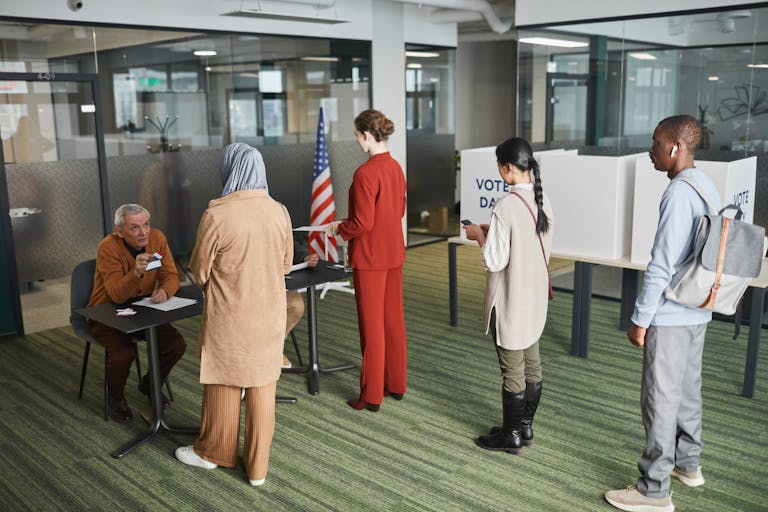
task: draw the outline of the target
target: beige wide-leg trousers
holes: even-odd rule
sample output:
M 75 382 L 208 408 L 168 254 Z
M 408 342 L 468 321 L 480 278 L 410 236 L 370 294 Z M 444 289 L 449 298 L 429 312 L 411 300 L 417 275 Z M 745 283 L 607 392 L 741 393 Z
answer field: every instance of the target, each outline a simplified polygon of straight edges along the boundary
M 237 463 L 239 440 L 241 396 L 241 387 L 205 384 L 202 404 L 200 437 L 194 442 L 194 452 L 204 459 L 224 467 L 234 467 Z M 277 381 L 261 387 L 246 388 L 245 399 L 245 437 L 242 458 L 248 480 L 258 480 L 266 477 L 268 467 L 271 444 L 275 429 L 275 402 Z

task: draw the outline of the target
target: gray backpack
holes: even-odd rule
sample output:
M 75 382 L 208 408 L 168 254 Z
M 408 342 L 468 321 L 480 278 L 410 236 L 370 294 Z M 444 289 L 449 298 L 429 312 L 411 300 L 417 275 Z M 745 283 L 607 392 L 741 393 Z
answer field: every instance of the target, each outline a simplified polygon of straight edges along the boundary
M 734 315 L 750 281 L 759 275 L 768 240 L 763 227 L 741 221 L 743 213 L 739 207 L 732 204 L 726 206 L 716 213 L 713 203 L 696 181 L 685 177 L 680 177 L 681 180 L 689 184 L 702 198 L 707 204 L 712 213 L 701 217 L 694 238 L 692 253 L 677 268 L 665 292 L 665 298 L 696 308 L 706 308 L 723 315 Z M 731 218 L 722 215 L 725 210 L 736 210 L 735 216 Z

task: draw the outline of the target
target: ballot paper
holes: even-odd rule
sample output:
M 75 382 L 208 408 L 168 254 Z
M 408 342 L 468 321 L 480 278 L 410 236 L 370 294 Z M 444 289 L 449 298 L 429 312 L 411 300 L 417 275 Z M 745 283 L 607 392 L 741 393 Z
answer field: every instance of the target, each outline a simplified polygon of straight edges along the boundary
M 293 228 L 293 231 L 306 231 L 310 232 L 319 231 L 324 231 L 329 224 L 325 224 L 323 225 L 319 225 L 303 226 L 295 228 Z
M 291 272 L 302 270 L 308 268 L 308 264 L 307 262 L 303 262 L 301 263 L 295 264 L 291 266 Z
M 159 253 L 155 252 L 153 255 L 154 259 L 150 261 L 147 265 L 146 270 L 149 271 L 159 268 L 163 265 L 162 264 L 161 260 L 163 256 Z
M 197 300 L 193 299 L 178 297 L 175 296 L 164 302 L 158 303 L 153 302 L 149 297 L 147 297 L 133 303 L 133 305 L 149 307 L 163 311 L 170 311 L 176 309 L 182 308 L 197 302 Z

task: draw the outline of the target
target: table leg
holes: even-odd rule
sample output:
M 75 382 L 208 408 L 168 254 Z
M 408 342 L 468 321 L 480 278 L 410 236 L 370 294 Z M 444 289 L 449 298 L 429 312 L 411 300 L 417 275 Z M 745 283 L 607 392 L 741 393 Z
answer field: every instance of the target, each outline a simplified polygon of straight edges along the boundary
M 199 435 L 199 428 L 191 427 L 177 427 L 168 425 L 165 421 L 163 415 L 163 408 L 161 394 L 162 385 L 160 376 L 159 359 L 159 353 L 157 345 L 156 330 L 154 327 L 146 330 L 147 335 L 148 361 L 150 382 L 152 411 L 154 416 L 149 424 L 148 431 L 122 446 L 112 453 L 113 458 L 121 458 L 151 439 L 163 429 L 179 433 Z
M 585 262 L 576 261 L 574 268 L 574 282 L 572 316 L 572 328 L 571 355 L 587 358 L 589 349 L 589 338 L 592 288 L 592 270 L 593 264 Z
M 326 368 L 320 367 L 318 351 L 317 322 L 317 310 L 316 285 L 310 285 L 307 289 L 307 301 L 308 303 L 307 312 L 309 343 L 309 361 L 307 367 L 284 369 L 283 373 L 309 373 L 309 382 L 308 387 L 310 393 L 315 395 L 319 394 L 319 374 L 356 368 L 356 364 L 349 364 L 336 367 Z
M 457 311 L 458 307 L 457 288 L 456 250 L 457 244 L 449 242 L 448 246 L 449 286 L 449 302 L 450 324 L 452 326 L 457 326 Z
M 762 317 L 766 293 L 768 293 L 768 289 L 750 287 L 751 299 L 750 322 L 748 342 L 742 396 L 753 398 L 756 382 L 756 376 L 761 332 L 762 328 Z
M 309 392 L 312 394 L 319 394 L 319 369 L 318 352 L 316 298 L 316 287 L 313 285 L 307 289 L 308 305 L 308 315 L 309 353 Z
M 624 268 L 622 271 L 622 280 L 621 303 L 619 329 L 623 331 L 627 330 L 629 326 L 634 307 L 634 303 L 638 293 L 638 285 L 639 271 L 635 269 Z

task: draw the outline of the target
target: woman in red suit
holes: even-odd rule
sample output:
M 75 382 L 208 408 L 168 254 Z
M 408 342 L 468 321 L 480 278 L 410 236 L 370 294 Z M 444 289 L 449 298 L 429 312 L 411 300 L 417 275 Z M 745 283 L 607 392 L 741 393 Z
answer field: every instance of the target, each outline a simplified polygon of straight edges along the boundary
M 402 269 L 405 257 L 402 221 L 406 205 L 406 184 L 402 169 L 389 153 L 386 142 L 395 129 L 392 121 L 379 111 L 370 109 L 358 115 L 354 121 L 356 139 L 362 150 L 370 155 L 370 159 L 356 170 L 349 193 L 348 218 L 329 226 L 328 230 L 331 235 L 339 235 L 348 242 L 348 251 L 353 273 L 362 355 L 359 398 L 347 401 L 349 405 L 358 410 L 378 411 L 385 393 L 400 401 L 406 390 L 406 338 L 402 294 Z

